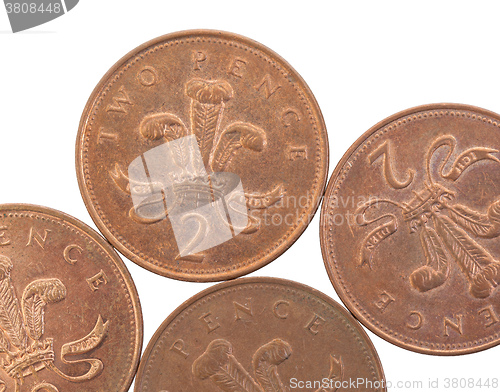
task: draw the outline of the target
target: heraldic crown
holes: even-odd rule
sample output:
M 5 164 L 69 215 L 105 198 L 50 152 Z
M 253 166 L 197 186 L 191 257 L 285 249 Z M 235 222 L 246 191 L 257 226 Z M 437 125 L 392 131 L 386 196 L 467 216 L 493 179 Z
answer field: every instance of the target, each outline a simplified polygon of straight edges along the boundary
M 27 285 L 24 291 L 20 305 L 11 281 L 11 272 L 13 265 L 9 258 L 0 254 L 0 356 L 0 367 L 11 377 L 17 380 L 21 380 L 41 370 L 54 361 L 53 338 L 42 339 L 44 332 L 44 311 L 47 304 L 59 302 L 66 297 L 66 288 L 59 279 L 44 279 L 36 280 Z

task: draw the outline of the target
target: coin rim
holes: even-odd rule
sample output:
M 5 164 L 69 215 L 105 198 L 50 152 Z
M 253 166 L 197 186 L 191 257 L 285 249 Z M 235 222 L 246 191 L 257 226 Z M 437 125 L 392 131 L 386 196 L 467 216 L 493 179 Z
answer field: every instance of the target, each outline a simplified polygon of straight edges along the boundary
M 216 282 L 240 277 L 263 267 L 276 259 L 291 247 L 304 232 L 315 215 L 325 191 L 329 168 L 329 145 L 327 129 L 321 110 L 312 92 L 300 74 L 285 60 L 271 49 L 256 41 L 238 34 L 224 31 L 208 29 L 195 29 L 175 32 L 158 37 L 144 43 L 129 52 L 111 67 L 96 85 L 85 106 L 80 120 L 76 142 L 75 154 L 76 168 L 79 189 L 88 212 L 97 227 L 107 240 L 123 255 L 133 262 L 146 269 L 159 275 L 183 281 L 204 282 Z M 256 262 L 233 270 L 228 269 L 218 273 L 180 273 L 154 265 L 131 251 L 120 242 L 108 229 L 101 220 L 92 202 L 85 185 L 83 158 L 84 131 L 94 103 L 113 75 L 137 54 L 146 49 L 162 42 L 189 37 L 190 36 L 201 36 L 220 37 L 241 42 L 262 52 L 279 63 L 288 72 L 292 75 L 304 94 L 310 101 L 310 107 L 317 122 L 318 134 L 323 136 L 323 144 L 319 148 L 322 153 L 321 159 L 324 163 L 324 171 L 318 175 L 318 187 L 316 200 L 311 206 L 311 212 L 280 245 Z
M 130 368 L 128 371 L 128 376 L 124 377 L 123 389 L 117 390 L 119 392 L 127 392 L 136 374 L 143 345 L 143 321 L 142 310 L 137 290 L 130 274 L 126 266 L 114 249 L 100 234 L 84 223 L 76 218 L 58 210 L 48 207 L 33 204 L 15 203 L 7 203 L 5 204 L 0 204 L 0 212 L 9 211 L 29 212 L 45 214 L 61 221 L 69 223 L 85 233 L 104 249 L 107 254 L 113 261 L 121 274 L 129 292 L 131 301 L 134 311 L 135 322 L 137 327 L 135 333 L 136 342 Z
M 205 297 L 222 290 L 241 285 L 254 284 L 260 284 L 279 285 L 288 288 L 296 289 L 311 294 L 331 306 L 342 315 L 359 334 L 363 338 L 374 359 L 374 366 L 378 368 L 382 380 L 384 380 L 384 386 L 383 391 L 387 391 L 386 384 L 386 379 L 380 359 L 371 339 L 356 319 L 336 301 L 324 293 L 309 286 L 298 282 L 286 279 L 271 277 L 247 277 L 216 284 L 196 294 L 184 302 L 173 311 L 162 323 L 150 340 L 141 358 L 135 381 L 134 392 L 139 392 L 139 386 L 142 382 L 142 377 L 147 363 L 159 339 L 172 322 L 188 308 Z
M 485 350 L 500 344 L 500 338 L 496 340 L 483 345 L 464 349 L 455 349 L 445 350 L 427 349 L 403 343 L 374 325 L 369 321 L 349 299 L 339 282 L 337 270 L 329 265 L 330 261 L 327 250 L 328 246 L 328 229 L 325 218 L 328 210 L 328 203 L 323 203 L 320 215 L 320 238 L 321 250 L 324 264 L 330 280 L 341 301 L 352 314 L 359 321 L 372 332 L 386 341 L 404 349 L 422 354 L 442 356 L 452 356 L 469 354 Z M 333 187 L 344 167 L 356 150 L 371 136 L 382 128 L 400 118 L 405 117 L 414 113 L 433 110 L 439 111 L 446 110 L 458 110 L 469 111 L 494 118 L 498 120 L 500 125 L 500 115 L 489 110 L 471 105 L 454 103 L 432 103 L 413 107 L 399 112 L 390 116 L 379 122 L 364 133 L 352 144 L 336 166 L 328 182 L 324 198 L 328 198 L 331 195 Z

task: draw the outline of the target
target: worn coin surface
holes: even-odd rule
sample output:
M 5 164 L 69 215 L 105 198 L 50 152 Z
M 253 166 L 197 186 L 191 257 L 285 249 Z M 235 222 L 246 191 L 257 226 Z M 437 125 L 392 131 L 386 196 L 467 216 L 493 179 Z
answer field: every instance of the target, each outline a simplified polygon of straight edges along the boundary
M 233 278 L 260 268 L 284 252 L 301 234 L 316 210 L 325 187 L 328 167 L 327 135 L 320 110 L 312 94 L 300 76 L 281 58 L 266 47 L 238 35 L 214 31 L 195 30 L 176 33 L 158 38 L 137 48 L 120 60 L 102 79 L 89 99 L 80 123 L 76 154 L 79 185 L 86 205 L 93 219 L 106 238 L 122 253 L 136 263 L 156 273 L 173 278 L 194 281 L 213 281 Z
M 500 343 L 500 292 L 497 288 L 500 279 L 500 116 L 480 108 L 454 104 L 436 104 L 413 108 L 395 115 L 374 126 L 351 147 L 337 167 L 329 183 L 321 218 L 321 236 L 323 256 L 330 278 L 343 302 L 362 323 L 383 338 L 401 347 L 426 354 L 449 355 L 475 352 Z
M 341 306 L 321 292 L 295 282 L 273 278 L 244 278 L 214 286 L 196 295 L 182 305 L 167 318 L 154 335 L 143 355 L 135 383 L 135 392 L 195 390 L 200 391 L 242 391 L 251 392 L 305 390 L 331 392 L 342 390 L 385 391 L 385 381 L 381 365 L 372 343 L 358 322 Z
M 20 204 L 0 204 L 0 391 L 33 392 L 90 392 L 107 391 L 124 392 L 128 390 L 136 370 L 142 346 L 142 316 L 137 292 L 126 267 L 111 246 L 97 233 L 76 219 L 49 208 Z

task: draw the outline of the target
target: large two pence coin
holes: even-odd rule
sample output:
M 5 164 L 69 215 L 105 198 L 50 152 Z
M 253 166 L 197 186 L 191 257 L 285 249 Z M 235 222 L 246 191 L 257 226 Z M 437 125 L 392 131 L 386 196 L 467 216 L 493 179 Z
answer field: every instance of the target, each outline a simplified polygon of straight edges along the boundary
M 383 338 L 404 348 L 427 354 L 449 355 L 476 352 L 500 343 L 500 242 L 500 115 L 475 107 L 452 104 L 437 104 L 414 108 L 395 115 L 374 126 L 351 147 L 337 167 L 329 183 L 322 212 L 321 233 L 323 256 L 331 280 L 344 303 L 364 325 Z
M 76 153 L 79 184 L 86 205 L 93 219 L 106 238 L 122 253 L 136 263 L 158 274 L 182 280 L 211 281 L 233 278 L 260 268 L 284 252 L 302 233 L 316 210 L 324 190 L 328 166 L 327 134 L 318 105 L 303 80 L 283 59 L 267 48 L 244 37 L 222 32 L 197 30 L 177 33 L 158 38 L 135 49 L 116 64 L 99 83 L 89 100 L 81 119 Z
M 372 344 L 360 325 L 348 312 L 329 297 L 311 288 L 295 282 L 273 278 L 246 278 L 217 285 L 198 294 L 183 304 L 166 319 L 150 342 L 142 358 L 135 384 L 135 392 L 180 391 L 234 391 L 257 392 L 301 390 L 332 392 L 343 390 L 385 391 L 385 380 L 380 362 Z
M 136 370 L 142 346 L 142 318 L 138 296 L 128 271 L 112 247 L 100 236 L 84 224 L 69 216 L 48 208 L 21 204 L 0 206 L 0 366 L 0 391 L 39 392 L 94 392 L 103 391 L 124 392 L 128 390 Z

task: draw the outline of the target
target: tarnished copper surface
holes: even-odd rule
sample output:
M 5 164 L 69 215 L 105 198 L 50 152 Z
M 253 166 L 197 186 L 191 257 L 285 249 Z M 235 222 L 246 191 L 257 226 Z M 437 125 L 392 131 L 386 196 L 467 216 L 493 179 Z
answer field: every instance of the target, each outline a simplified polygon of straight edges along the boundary
M 284 60 L 266 47 L 238 35 L 215 31 L 196 30 L 176 33 L 157 38 L 135 49 L 118 62 L 102 79 L 91 96 L 82 116 L 77 143 L 77 172 L 82 195 L 93 220 L 108 240 L 129 259 L 156 273 L 178 279 L 196 281 L 215 281 L 237 277 L 262 267 L 284 252 L 301 234 L 316 210 L 325 185 L 328 166 L 328 150 L 326 130 L 318 105 L 304 81 Z M 185 244 L 179 245 L 173 229 L 172 214 L 212 202 L 225 192 L 222 184 L 229 184 L 234 178 L 243 185 L 242 201 L 229 222 L 220 222 L 190 213 L 178 219 L 179 231 L 192 227 L 192 232 L 181 238 Z M 161 179 L 150 174 L 152 161 L 146 162 L 151 151 L 164 146 L 168 149 L 155 160 L 174 159 L 176 174 L 165 172 Z M 227 231 L 232 238 L 214 246 L 196 252 L 196 246 L 208 238 L 206 233 L 217 229 Z M 134 162 L 144 163 L 144 181 L 134 180 L 128 168 Z M 193 148 L 174 143 L 192 137 L 200 152 L 197 158 L 184 152 Z M 248 214 L 246 222 L 238 228 L 233 220 Z M 148 195 L 134 207 L 133 196 L 140 198 L 141 192 Z M 236 205 L 230 202 L 224 207 L 226 215 Z
M 330 298 L 320 292 L 296 282 L 273 278 L 244 278 L 214 286 L 196 295 L 182 305 L 167 318 L 154 335 L 143 355 L 135 383 L 135 392 L 166 391 L 242 391 L 251 392 L 305 390 L 332 392 L 342 390 L 385 391 L 385 381 L 382 369 L 374 347 L 358 322 L 342 307 Z
M 56 392 L 60 391 L 89 392 L 107 391 L 124 392 L 128 390 L 136 370 L 142 346 L 142 317 L 137 292 L 126 267 L 111 246 L 93 230 L 74 218 L 49 208 L 20 204 L 0 205 L 0 365 L 2 369 L 0 377 L 0 391 L 33 392 Z
M 500 281 L 500 115 L 471 106 L 452 104 L 436 104 L 418 107 L 397 114 L 372 127 L 347 152 L 335 170 L 328 186 L 321 218 L 321 234 L 323 257 L 331 280 L 344 303 L 364 325 L 383 338 L 404 348 L 427 354 L 450 355 L 476 352 L 500 343 L 500 293 L 497 287 Z

